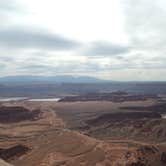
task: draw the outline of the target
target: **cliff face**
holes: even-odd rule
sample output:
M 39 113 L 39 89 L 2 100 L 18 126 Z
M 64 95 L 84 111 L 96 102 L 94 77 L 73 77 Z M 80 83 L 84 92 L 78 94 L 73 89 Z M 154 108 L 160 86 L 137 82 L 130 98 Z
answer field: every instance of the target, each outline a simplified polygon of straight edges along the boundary
M 133 121 L 143 119 L 149 120 L 150 119 L 160 119 L 161 117 L 162 116 L 158 113 L 152 112 L 124 112 L 126 113 L 121 112 L 119 113 L 115 113 L 105 114 L 98 117 L 94 119 L 92 119 L 88 121 L 87 120 L 87 124 L 89 124 L 93 126 L 102 125 L 106 123 L 110 123 L 122 121 L 121 122 L 125 121 L 124 122 L 124 123 L 128 121 Z
M 31 111 L 23 107 L 17 107 L 19 106 L 11 107 L 1 106 L 0 109 L 0 123 L 11 123 L 23 121 L 28 120 L 33 120 L 39 116 L 40 112 L 39 110 Z
M 28 154 L 18 159 L 13 160 L 12 163 L 17 166 L 23 166 L 21 165 L 28 166 L 53 166 L 57 165 L 72 166 L 93 166 L 97 165 L 102 166 L 149 166 L 147 165 L 154 166 L 164 166 L 165 158 L 161 148 L 158 146 L 133 141 L 117 140 L 102 141 L 98 140 L 92 138 L 79 133 L 68 130 L 50 131 L 45 132 L 34 140 L 29 144 L 33 147 L 35 146 Z
M 88 135 L 93 137 L 102 139 L 119 138 L 130 139 L 149 142 L 147 141 L 151 141 L 160 142 L 166 141 L 165 134 L 166 136 L 166 119 L 162 119 L 160 114 L 159 113 L 151 112 L 129 112 L 125 113 L 119 113 L 107 114 L 96 117 L 98 118 L 91 119 L 86 121 L 86 124 L 84 128 L 80 129 L 84 131 Z
M 8 161 L 9 160 L 16 158 L 25 154 L 30 150 L 28 147 L 21 145 L 16 145 L 8 148 L 2 149 L 0 149 L 0 158 L 1 158 Z

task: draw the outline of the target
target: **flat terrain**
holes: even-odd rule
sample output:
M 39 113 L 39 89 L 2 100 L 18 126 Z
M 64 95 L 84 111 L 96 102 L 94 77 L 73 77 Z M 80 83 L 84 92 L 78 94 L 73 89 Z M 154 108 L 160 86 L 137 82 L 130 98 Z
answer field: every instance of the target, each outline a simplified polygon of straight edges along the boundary
M 15 166 L 99 166 L 164 166 L 166 163 L 166 123 L 165 119 L 162 119 L 161 113 L 164 114 L 163 110 L 157 111 L 156 108 L 159 108 L 158 104 L 162 104 L 158 100 L 150 98 L 149 99 L 137 101 L 127 101 L 121 102 L 101 101 L 55 102 L 30 102 L 26 101 L 14 102 L 4 102 L 0 104 L 0 120 L 2 115 L 1 110 L 10 110 L 14 112 L 17 110 L 17 116 L 15 117 L 15 121 L 2 121 L 0 124 L 0 157 L 7 162 Z M 23 115 L 26 109 L 26 114 L 31 115 L 30 118 L 25 119 Z M 36 110 L 38 110 L 37 115 Z

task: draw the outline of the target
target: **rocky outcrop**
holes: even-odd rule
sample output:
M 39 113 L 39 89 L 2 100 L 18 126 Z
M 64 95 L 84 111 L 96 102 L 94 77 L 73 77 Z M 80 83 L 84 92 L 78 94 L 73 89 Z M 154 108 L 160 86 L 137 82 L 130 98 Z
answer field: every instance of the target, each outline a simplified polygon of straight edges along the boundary
M 14 158 L 17 157 L 21 156 L 27 153 L 30 149 L 27 147 L 23 145 L 18 145 L 5 149 L 0 149 L 0 158 L 4 159 L 5 160 L 9 160 Z
M 120 107 L 120 109 L 129 110 L 145 111 L 158 112 L 156 113 L 165 114 L 166 112 L 166 103 L 157 103 L 157 104 L 150 106 L 128 106 Z
M 161 156 L 161 162 L 165 164 L 166 164 L 166 152 L 163 152 Z
M 80 95 L 74 96 L 69 96 L 65 97 L 58 101 L 61 102 L 67 102 L 84 101 L 108 101 L 117 102 L 134 101 L 144 101 L 150 98 L 157 98 L 157 96 L 155 95 L 151 95 L 129 94 L 125 92 L 117 91 L 119 92 L 105 93 L 88 93 Z
M 159 150 L 154 146 L 150 146 L 144 145 L 146 146 L 141 146 L 137 151 L 143 155 L 149 155 L 147 154 L 151 155 L 159 152 Z
M 31 111 L 23 107 L 18 107 L 20 106 L 14 107 L 15 106 L 11 107 L 1 106 L 0 109 L 0 123 L 10 123 L 23 121 L 28 120 L 34 120 L 39 116 L 40 112 L 40 110 L 35 110 Z
M 107 123 L 115 122 L 118 121 L 118 122 L 121 121 L 131 120 L 133 121 L 146 118 L 152 119 L 161 118 L 161 115 L 157 113 L 151 112 L 128 112 L 124 113 L 120 112 L 121 113 L 116 113 L 104 114 L 94 119 L 87 120 L 86 123 L 90 125 L 101 125 Z
M 138 162 L 134 162 L 126 166 L 147 166 L 145 164 L 140 162 L 139 160 Z

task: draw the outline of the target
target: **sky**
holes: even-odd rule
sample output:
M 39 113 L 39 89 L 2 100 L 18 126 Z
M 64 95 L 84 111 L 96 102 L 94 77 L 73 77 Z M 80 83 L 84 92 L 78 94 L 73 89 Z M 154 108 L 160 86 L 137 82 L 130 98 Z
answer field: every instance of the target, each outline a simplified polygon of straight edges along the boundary
M 123 81 L 166 81 L 166 4 L 166 0 L 160 0 L 155 1 L 149 0 L 41 0 L 0 0 L 0 76 L 27 75 L 84 75 L 96 77 L 104 79 Z

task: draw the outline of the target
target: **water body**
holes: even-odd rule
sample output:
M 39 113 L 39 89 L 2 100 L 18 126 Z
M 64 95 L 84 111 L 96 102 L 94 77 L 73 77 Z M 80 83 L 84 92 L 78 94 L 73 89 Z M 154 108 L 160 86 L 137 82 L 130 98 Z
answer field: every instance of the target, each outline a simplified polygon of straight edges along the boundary
M 62 98 L 36 98 L 32 99 L 34 98 L 31 99 L 27 97 L 10 97 L 8 98 L 0 98 L 0 102 L 4 102 L 19 101 L 23 101 L 21 100 L 30 101 L 35 101 L 33 102 L 38 101 L 53 101 L 57 102 Z
M 40 99 L 29 99 L 26 101 L 53 101 L 57 102 L 61 99 L 59 98 L 42 98 Z
M 0 102 L 4 102 L 15 101 L 27 100 L 29 98 L 25 97 L 12 97 L 8 98 L 0 98 Z

